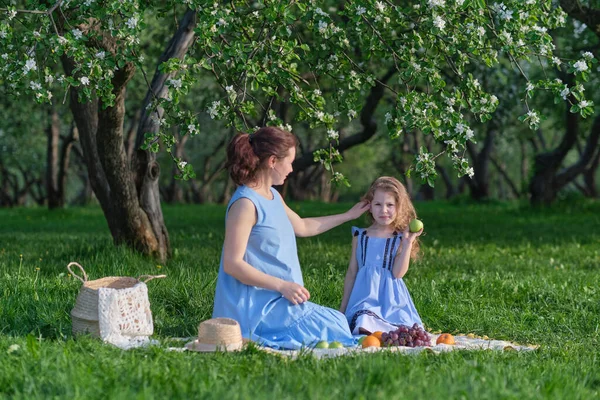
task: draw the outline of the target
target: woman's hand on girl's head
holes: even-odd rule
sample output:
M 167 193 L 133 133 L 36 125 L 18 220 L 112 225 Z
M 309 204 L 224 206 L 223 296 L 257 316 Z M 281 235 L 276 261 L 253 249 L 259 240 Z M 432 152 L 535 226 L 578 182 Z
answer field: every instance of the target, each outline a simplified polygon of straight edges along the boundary
M 349 219 L 353 220 L 361 216 L 362 214 L 370 209 L 370 203 L 367 201 L 361 201 L 356 204 L 349 210 L 345 213 L 351 218 Z
M 310 299 L 310 294 L 307 289 L 296 283 L 287 281 L 283 283 L 280 293 L 290 302 L 295 305 L 304 303 Z

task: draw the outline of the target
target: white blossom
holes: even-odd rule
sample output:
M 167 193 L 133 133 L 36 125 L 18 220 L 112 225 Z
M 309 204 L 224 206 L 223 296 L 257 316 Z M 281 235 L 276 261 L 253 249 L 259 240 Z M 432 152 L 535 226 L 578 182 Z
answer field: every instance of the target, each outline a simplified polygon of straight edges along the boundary
M 358 6 L 356 13 L 358 16 L 363 15 L 366 11 L 366 9 L 364 7 L 360 6 L 359 8 Z
M 417 161 L 420 162 L 425 162 L 429 161 L 429 154 L 427 153 L 422 153 L 417 156 Z
M 326 17 L 330 16 L 320 8 L 316 8 L 315 11 L 315 13 L 322 16 L 328 16 Z
M 586 53 L 582 53 L 584 54 L 582 55 L 584 59 L 588 60 L 592 60 L 594 57 L 592 53 L 590 52 L 584 52 Z
M 532 125 L 536 125 L 539 124 L 540 120 L 539 116 L 538 115 L 534 110 L 532 110 L 527 113 L 527 119 L 528 119 L 530 124 Z
M 535 86 L 532 84 L 534 83 L 528 82 L 526 87 L 526 91 L 528 92 L 531 91 L 535 89 Z
M 588 66 L 586 62 L 583 60 L 578 60 L 573 66 L 577 72 L 584 72 L 588 70 Z
M 82 85 L 86 86 L 89 85 L 90 81 L 89 78 L 84 76 L 85 77 L 80 77 L 80 79 L 79 79 Z
M 444 7 L 445 5 L 445 0 L 429 0 L 429 6 L 432 7 Z
M 579 107 L 582 108 L 588 107 L 590 104 L 587 100 L 583 100 L 579 103 Z
M 474 169 L 472 167 L 468 167 L 470 168 L 467 168 L 466 173 L 469 177 L 470 178 L 472 178 L 474 175 Z
M 449 146 L 447 147 L 450 147 L 451 152 L 456 152 L 457 150 L 457 144 L 455 140 L 451 139 L 445 141 L 443 142 Z
M 126 21 L 126 24 L 128 28 L 133 30 L 134 29 L 136 28 L 139 20 L 139 17 L 136 15 L 134 15 Z
M 386 7 L 385 4 L 379 1 L 376 1 L 375 3 L 375 7 L 378 11 L 383 12 L 384 12 Z
M 170 79 L 168 82 L 169 86 L 175 89 L 178 89 L 182 87 L 182 83 L 181 79 Z
M 27 59 L 23 68 L 24 74 L 26 74 L 30 71 L 34 71 L 37 70 L 37 64 L 35 60 L 33 59 Z
M 185 161 L 181 161 L 178 163 L 179 169 L 184 169 L 185 167 L 188 163 Z
M 433 22 L 434 26 L 439 29 L 442 30 L 444 29 L 446 23 L 443 18 L 442 18 L 439 16 L 435 16 Z
M 208 111 L 211 118 L 212 119 L 216 119 L 214 118 L 218 116 L 218 109 L 220 105 L 220 101 L 213 101 L 212 105 L 209 107 Z
M 336 131 L 332 129 L 329 129 L 327 132 L 327 136 L 328 140 L 337 140 L 339 137 L 339 133 Z
M 328 24 L 327 23 L 323 21 L 319 21 L 318 25 L 318 29 L 320 33 L 324 33 L 326 30 L 328 26 Z
M 41 88 L 41 84 L 37 82 L 31 81 L 30 82 L 30 88 L 33 90 L 40 90 Z
M 71 32 L 76 40 L 78 40 L 82 38 L 83 36 L 83 34 L 81 30 L 77 29 L 73 29 Z

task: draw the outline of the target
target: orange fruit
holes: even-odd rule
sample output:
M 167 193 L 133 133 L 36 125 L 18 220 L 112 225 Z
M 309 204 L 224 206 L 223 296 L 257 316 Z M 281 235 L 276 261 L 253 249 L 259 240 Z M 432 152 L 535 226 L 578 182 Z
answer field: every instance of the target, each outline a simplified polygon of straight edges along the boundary
M 441 343 L 450 345 L 454 345 L 455 343 L 454 337 L 451 334 L 447 333 L 443 333 L 437 338 L 436 343 L 437 344 L 441 344 Z
M 381 343 L 382 341 L 382 336 L 383 332 L 381 331 L 377 331 L 371 334 L 371 336 L 373 336 L 377 338 Z
M 366 337 L 362 343 L 362 348 L 373 347 L 381 347 L 381 343 L 379 339 L 373 335 L 370 335 Z

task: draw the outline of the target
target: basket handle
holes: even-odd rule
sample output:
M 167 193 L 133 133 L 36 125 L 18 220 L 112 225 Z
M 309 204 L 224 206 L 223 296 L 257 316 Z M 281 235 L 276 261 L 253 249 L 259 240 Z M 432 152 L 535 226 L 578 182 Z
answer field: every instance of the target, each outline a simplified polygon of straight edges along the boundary
M 161 278 L 166 278 L 166 275 L 140 275 L 137 279 L 141 281 L 142 279 L 143 278 L 147 278 L 142 282 L 146 283 L 154 279 Z
M 80 280 L 81 282 L 85 284 L 88 280 L 88 277 L 84 269 L 81 265 L 76 262 L 70 262 L 67 266 L 68 271 L 76 278 Z M 74 265 L 78 267 L 81 271 L 83 275 L 83 279 L 72 271 L 71 266 L 72 265 Z

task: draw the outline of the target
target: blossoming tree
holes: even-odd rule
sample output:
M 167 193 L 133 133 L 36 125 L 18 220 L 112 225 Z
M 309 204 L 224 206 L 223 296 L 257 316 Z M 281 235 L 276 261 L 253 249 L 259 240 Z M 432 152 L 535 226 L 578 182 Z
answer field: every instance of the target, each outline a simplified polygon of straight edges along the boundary
M 475 139 L 467 115 L 488 122 L 499 102 L 495 94 L 484 91 L 478 79 L 469 71 L 472 64 L 492 66 L 506 56 L 518 71 L 523 60 L 537 61 L 545 68 L 563 68 L 576 77 L 569 91 L 572 111 L 584 116 L 591 114 L 593 105 L 579 88 L 579 80 L 585 80 L 594 59 L 587 57 L 563 61 L 553 55 L 553 42 L 547 30 L 563 24 L 566 15 L 549 0 L 507 0 L 493 3 L 485 0 L 341 1 L 247 1 L 211 2 L 198 0 L 160 1 L 118 0 L 27 0 L 1 10 L 0 35 L 0 68 L 3 82 L 15 97 L 22 93 L 32 93 L 40 103 L 54 101 L 53 91 L 58 85 L 70 91 L 70 107 L 77 124 L 91 182 L 116 243 L 126 243 L 143 252 L 165 259 L 169 252 L 169 241 L 160 206 L 157 183 L 159 169 L 154 156 L 162 142 L 170 154 L 176 138 L 164 128 L 177 124 L 191 136 L 203 133 L 194 112 L 182 106 L 181 100 L 198 79 L 209 73 L 222 89 L 206 112 L 250 133 L 257 124 L 284 125 L 272 106 L 283 99 L 295 106 L 297 119 L 320 131 L 329 144 L 313 156 L 333 173 L 334 180 L 345 183 L 346 179 L 332 168 L 340 159 L 339 125 L 358 117 L 364 97 L 375 87 L 390 93 L 396 101 L 383 120 L 392 138 L 411 130 L 420 130 L 444 145 L 445 150 L 436 155 L 420 148 L 411 173 L 433 186 L 437 157 L 448 156 L 459 175 L 475 173 L 464 156 L 466 143 Z M 140 37 L 145 34 L 145 18 L 164 16 L 167 10 L 184 8 L 183 15 L 148 84 L 133 165 L 128 164 L 123 145 L 123 121 L 127 84 L 137 71 L 147 76 L 143 69 Z M 560 98 L 565 84 L 550 78 L 527 82 L 532 91 L 544 90 Z M 525 98 L 526 113 L 520 118 L 527 124 L 537 128 L 541 117 Z M 173 154 L 183 180 L 194 176 L 193 167 Z M 55 74 L 49 66 L 60 64 L 64 71 Z

